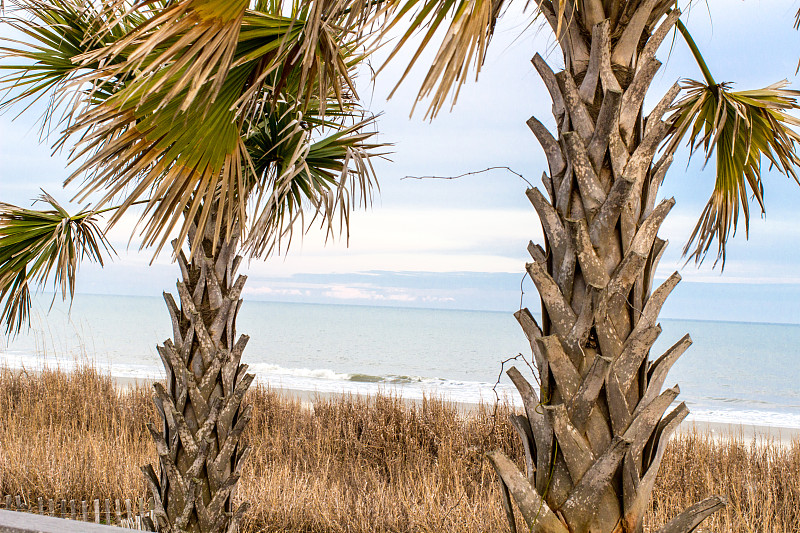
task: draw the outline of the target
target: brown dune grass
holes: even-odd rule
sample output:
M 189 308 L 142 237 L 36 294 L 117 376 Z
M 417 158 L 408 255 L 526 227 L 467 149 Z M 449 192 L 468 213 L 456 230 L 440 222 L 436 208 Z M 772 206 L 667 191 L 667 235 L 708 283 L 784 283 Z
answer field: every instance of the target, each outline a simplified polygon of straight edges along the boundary
M 253 449 L 236 495 L 252 503 L 242 528 L 243 532 L 264 531 L 373 533 L 378 532 L 499 532 L 507 530 L 498 498 L 496 478 L 483 453 L 498 448 L 520 461 L 520 450 L 513 429 L 506 423 L 509 407 L 500 404 L 495 422 L 492 406 L 483 406 L 466 416 L 453 405 L 433 398 L 414 404 L 391 396 L 317 398 L 313 411 L 273 391 L 258 387 L 248 393 L 255 412 L 246 437 Z M 54 370 L 30 373 L 0 369 L 0 494 L 21 494 L 33 502 L 37 497 L 74 499 L 135 498 L 147 495 L 138 466 L 155 460 L 155 452 L 142 422 L 156 416 L 147 387 L 132 387 L 121 393 L 111 378 L 85 366 L 71 373 Z M 724 494 L 731 501 L 726 509 L 704 523 L 705 531 L 776 533 L 797 531 L 800 520 L 800 442 L 787 446 L 772 442 L 713 441 L 709 436 L 688 433 L 673 440 L 665 457 L 647 524 L 661 524 L 687 506 L 711 494 Z

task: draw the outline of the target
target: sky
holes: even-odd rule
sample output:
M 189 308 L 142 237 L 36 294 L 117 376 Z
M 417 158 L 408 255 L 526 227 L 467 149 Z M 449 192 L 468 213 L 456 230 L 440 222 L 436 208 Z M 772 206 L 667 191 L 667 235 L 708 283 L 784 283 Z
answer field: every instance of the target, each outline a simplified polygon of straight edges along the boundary
M 452 180 L 411 179 L 406 176 L 454 176 L 496 166 L 508 166 L 536 185 L 546 165 L 543 153 L 524 122 L 533 115 L 553 129 L 550 99 L 529 60 L 538 50 L 555 69 L 562 62 L 548 31 L 513 8 L 499 25 L 479 78 L 466 83 L 452 112 L 444 109 L 434 121 L 423 120 L 424 102 L 412 118 L 408 115 L 424 71 L 418 68 L 389 101 L 387 97 L 405 65 L 401 59 L 384 70 L 373 85 L 366 70 L 360 77 L 357 88 L 367 108 L 379 115 L 379 141 L 392 144 L 390 156 L 374 163 L 381 189 L 370 208 L 353 214 L 349 238 L 326 243 L 321 233 L 313 229 L 285 255 L 244 264 L 248 276 L 245 297 L 262 300 L 473 309 L 514 312 L 521 305 L 539 307 L 532 281 L 524 278 L 527 241 L 542 242 L 542 233 L 535 212 L 524 194 L 527 184 L 511 172 L 496 170 Z M 688 152 L 679 151 L 660 194 L 678 201 L 659 233 L 671 242 L 657 273 L 662 280 L 677 269 L 683 278 L 662 312 L 663 317 L 714 320 L 800 323 L 800 229 L 795 206 L 800 205 L 800 185 L 775 172 L 765 172 L 766 217 L 752 216 L 749 241 L 743 227 L 729 244 L 726 270 L 712 269 L 713 256 L 699 268 L 681 259 L 681 250 L 712 190 L 713 169 L 703 169 L 701 156 L 688 163 Z M 718 81 L 735 81 L 737 89 L 757 89 L 785 78 L 800 89 L 795 71 L 800 53 L 800 34 L 792 28 L 798 1 L 711 0 L 696 3 L 684 19 Z M 66 204 L 76 188 L 62 189 L 62 182 L 70 174 L 65 153 L 52 154 L 46 142 L 40 143 L 34 111 L 15 118 L 20 107 L 0 116 L 0 201 L 27 206 L 42 187 Z M 127 217 L 108 234 L 120 256 L 104 268 L 83 264 L 76 287 L 79 293 L 159 296 L 163 290 L 174 290 L 178 270 L 167 254 L 154 258 L 151 251 L 138 252 L 134 217 Z M 656 77 L 645 106 L 652 106 L 679 77 L 702 78 L 681 38 L 666 42 L 658 54 L 665 65 Z

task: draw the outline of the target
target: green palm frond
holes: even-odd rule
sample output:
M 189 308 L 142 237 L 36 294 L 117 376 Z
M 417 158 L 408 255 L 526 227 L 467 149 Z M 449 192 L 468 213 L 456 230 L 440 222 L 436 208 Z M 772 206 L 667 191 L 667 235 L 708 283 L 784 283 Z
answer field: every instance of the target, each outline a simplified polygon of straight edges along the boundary
M 673 151 L 686 135 L 692 155 L 701 146 L 706 155 L 706 163 L 716 154 L 716 178 L 712 194 L 684 249 L 684 254 L 701 263 L 713 242 L 717 241 L 717 261 L 721 261 L 724 269 L 727 238 L 736 231 L 740 211 L 744 215 L 745 229 L 748 234 L 750 217 L 749 196 L 754 197 L 764 213 L 764 204 L 761 165 L 763 157 L 781 173 L 798 181 L 796 170 L 800 160 L 794 151 L 800 137 L 793 127 L 800 126 L 800 121 L 786 112 L 800 109 L 797 101 L 800 91 L 785 89 L 788 84 L 785 80 L 760 90 L 732 91 L 729 84 L 706 84 L 688 79 L 683 85 L 687 93 L 676 105 L 670 143 L 666 150 Z
M 308 227 L 304 220 L 307 209 L 312 213 L 311 221 L 319 218 L 329 237 L 334 234 L 337 221 L 339 231 L 347 230 L 351 209 L 371 204 L 372 190 L 378 186 L 370 159 L 381 154 L 376 152 L 387 145 L 370 142 L 375 132 L 366 130 L 374 124 L 375 117 L 363 117 L 356 108 L 330 109 L 322 118 L 319 108 L 306 108 L 306 115 L 299 105 L 283 101 L 275 108 L 277 112 L 254 126 L 245 142 L 253 164 L 251 179 L 259 184 L 253 187 L 261 192 L 255 203 L 253 223 L 249 227 L 245 246 L 253 256 L 265 256 L 291 243 L 294 227 L 299 218 L 301 227 Z
M 84 52 L 82 44 L 89 33 L 91 22 L 84 14 L 77 4 L 66 2 L 55 2 L 47 7 L 35 2 L 8 15 L 4 21 L 10 27 L 40 45 L 9 39 L 3 39 L 8 45 L 0 46 L 0 58 L 20 58 L 32 65 L 26 69 L 17 64 L 1 64 L 0 69 L 19 73 L 4 76 L 2 80 L 4 87 L 14 87 L 18 93 L 12 98 L 2 103 L 4 107 L 31 98 L 37 99 L 42 97 L 58 85 L 63 83 L 76 73 L 76 67 L 72 62 L 72 58 Z M 32 25 L 26 15 L 32 14 L 43 23 Z M 9 45 L 18 45 L 19 49 Z
M 43 98 L 48 98 L 46 111 L 43 117 L 43 125 L 51 127 L 58 125 L 49 124 L 50 118 L 58 117 L 68 121 L 76 111 L 75 106 L 86 96 L 86 92 L 67 90 L 71 85 L 80 83 L 80 78 L 98 67 L 99 63 L 86 63 L 79 65 L 77 59 L 95 50 L 105 48 L 106 42 L 95 37 L 100 24 L 100 13 L 95 3 L 75 0 L 31 0 L 23 2 L 15 0 L 3 21 L 26 40 L 4 39 L 4 45 L 0 47 L 0 69 L 6 73 L 0 78 L 0 89 L 8 92 L 10 96 L 0 103 L 1 109 L 23 102 L 29 105 Z M 123 34 L 142 20 L 140 15 L 134 13 L 117 21 L 106 33 L 105 39 L 111 41 Z M 121 80 L 115 77 L 92 88 L 93 101 L 108 97 Z
M 140 103 L 121 94 L 113 95 L 105 105 L 97 106 L 77 119 L 65 136 L 88 131 L 82 138 L 82 149 L 73 154 L 72 160 L 80 159 L 84 162 L 68 179 L 67 184 L 85 172 L 89 174 L 80 191 L 81 201 L 102 192 L 96 204 L 100 207 L 120 198 L 121 206 L 110 219 L 111 224 L 116 223 L 133 203 L 147 197 L 152 198 L 140 217 L 144 228 L 142 247 L 155 246 L 157 254 L 177 227 L 180 232 L 179 240 L 183 241 L 188 233 L 191 220 L 204 225 L 216 200 L 224 211 L 235 212 L 239 219 L 245 219 L 244 202 L 236 197 L 237 184 L 241 182 L 243 167 L 249 164 L 235 114 L 231 108 L 245 83 L 249 73 L 243 66 L 231 72 L 218 96 L 206 110 L 196 107 L 181 112 L 179 98 L 159 110 L 161 101 L 157 93 Z
M 29 318 L 31 284 L 44 287 L 52 276 L 54 289 L 61 292 L 62 298 L 73 298 L 75 287 L 75 279 L 80 261 L 86 259 L 104 265 L 104 255 L 111 253 L 113 249 L 98 225 L 95 211 L 85 210 L 72 216 L 48 194 L 43 192 L 40 199 L 52 208 L 44 210 L 25 209 L 0 202 L 0 304 L 2 308 L 0 320 L 5 326 L 7 334 L 17 334 Z

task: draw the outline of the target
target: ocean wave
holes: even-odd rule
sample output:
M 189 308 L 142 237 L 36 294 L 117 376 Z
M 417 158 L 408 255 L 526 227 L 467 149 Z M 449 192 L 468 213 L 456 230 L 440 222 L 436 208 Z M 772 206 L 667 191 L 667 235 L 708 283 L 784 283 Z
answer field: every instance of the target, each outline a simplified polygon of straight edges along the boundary
M 278 365 L 262 363 L 254 363 L 250 365 L 250 370 L 255 372 L 257 376 L 259 375 L 286 376 L 302 378 L 308 378 L 316 380 L 345 381 L 349 380 L 353 374 L 337 372 L 333 370 L 327 369 L 291 368 L 282 367 Z
M 793 429 L 800 428 L 800 414 L 794 413 L 767 411 L 742 409 L 742 410 L 707 409 L 692 409 L 687 419 L 702 422 L 711 422 L 729 424 L 736 426 L 741 425 L 763 426 L 767 427 Z
M 385 378 L 382 376 L 375 376 L 373 375 L 356 373 L 349 376 L 349 381 L 364 383 L 378 383 L 385 382 Z
M 164 378 L 165 373 L 162 367 L 151 364 L 141 364 L 122 362 L 111 363 L 102 359 L 92 358 L 81 355 L 54 356 L 50 355 L 45 356 L 40 354 L 33 355 L 22 351 L 7 350 L 0 353 L 0 363 L 7 368 L 39 371 L 44 369 L 70 371 L 80 367 L 91 366 L 114 377 L 143 379 L 147 380 Z
M 282 376 L 289 376 L 338 381 L 350 381 L 360 383 L 408 384 L 417 383 L 437 383 L 443 381 L 448 381 L 441 378 L 428 378 L 420 376 L 399 375 L 395 374 L 377 375 L 365 373 L 343 373 L 328 369 L 288 368 L 272 364 L 255 363 L 250 366 L 253 371 L 263 375 Z
M 407 399 L 420 399 L 426 396 L 437 396 L 450 401 L 469 404 L 492 403 L 498 398 L 521 406 L 521 400 L 515 388 L 507 383 L 496 384 L 488 382 L 393 374 L 384 375 L 366 372 L 343 372 L 322 368 L 291 368 L 265 363 L 251 363 L 251 371 L 255 373 L 257 383 L 267 386 L 303 391 L 326 393 L 349 393 L 363 395 L 373 395 L 381 393 L 395 394 Z M 785 428 L 800 428 L 800 411 L 796 407 L 777 404 L 764 405 L 771 402 L 737 399 L 702 396 L 698 398 L 685 398 L 691 410 L 688 420 Z M 91 364 L 115 377 L 146 379 L 162 379 L 165 373 L 159 365 L 100 361 L 84 357 L 59 357 L 35 355 L 19 351 L 7 350 L 0 355 L 0 361 L 5 367 L 33 370 L 48 368 L 69 371 L 82 365 Z M 713 404 L 737 405 L 735 410 Z
M 420 399 L 426 395 L 437 395 L 451 401 L 463 403 L 478 403 L 496 400 L 496 396 L 511 401 L 515 393 L 513 386 L 505 384 L 496 385 L 484 382 L 390 374 L 378 375 L 367 373 L 342 373 L 327 369 L 288 368 L 277 365 L 255 364 L 251 366 L 256 375 L 256 381 L 264 385 L 289 389 L 327 393 L 349 393 L 367 395 L 382 393 L 398 394 L 408 399 Z

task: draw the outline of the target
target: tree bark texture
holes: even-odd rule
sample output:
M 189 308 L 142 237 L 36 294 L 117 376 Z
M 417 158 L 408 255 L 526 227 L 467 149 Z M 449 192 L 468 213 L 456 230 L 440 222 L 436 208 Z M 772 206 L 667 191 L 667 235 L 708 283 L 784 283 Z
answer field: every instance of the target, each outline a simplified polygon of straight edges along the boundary
M 203 240 L 190 262 L 181 249 L 176 250 L 183 280 L 177 283 L 180 308 L 171 294 L 163 293 L 172 320 L 173 337 L 157 348 L 166 370 L 166 388 L 159 383 L 155 385 L 154 401 L 163 421 L 163 429 L 148 425 L 155 442 L 160 461 L 160 476 L 150 464 L 142 468 L 154 499 L 156 516 L 161 532 L 233 533 L 248 505 L 244 503 L 234 510 L 231 498 L 249 449 L 238 442 L 251 414 L 251 406 L 242 406 L 242 400 L 254 377 L 239 360 L 249 338 L 245 334 L 236 339 L 235 322 L 241 303 L 240 297 L 246 278 L 236 274 L 242 257 L 236 256 L 236 240 L 214 246 L 214 228 L 211 222 L 206 232 L 190 231 L 189 246 L 196 239 Z
M 507 372 L 523 397 L 525 414 L 511 418 L 525 446 L 525 474 L 498 451 L 489 456 L 500 477 L 505 508 L 510 510 L 512 497 L 531 531 L 551 533 L 639 533 L 668 439 L 689 412 L 683 402 L 666 414 L 679 392 L 678 385 L 662 391 L 669 369 L 692 342 L 687 334 L 656 360 L 649 360 L 650 349 L 662 331 L 657 322 L 660 309 L 680 279 L 677 271 L 653 291 L 655 270 L 667 244 L 656 233 L 674 204 L 674 199 L 657 200 L 658 189 L 674 156 L 661 148 L 671 126 L 666 114 L 680 89 L 675 83 L 646 117 L 642 101 L 660 65 L 654 54 L 679 17 L 673 0 L 645 0 L 626 2 L 583 0 L 579 12 L 567 1 L 563 20 L 558 23 L 559 2 L 545 0 L 538 4 L 557 34 L 564 56 L 565 70 L 555 73 L 538 54 L 532 61 L 552 97 L 557 133 L 551 133 L 537 118 L 530 118 L 527 123 L 546 153 L 549 169 L 542 177 L 544 193 L 536 187 L 526 192 L 540 219 L 545 235 L 544 247 L 531 243 L 527 246 L 533 261 L 525 266 L 542 300 L 542 325 L 524 308 L 515 315 L 530 342 L 538 372 L 539 394 L 515 367 Z M 662 533 L 687 533 L 725 503 L 715 496 L 691 508 L 661 529 Z

